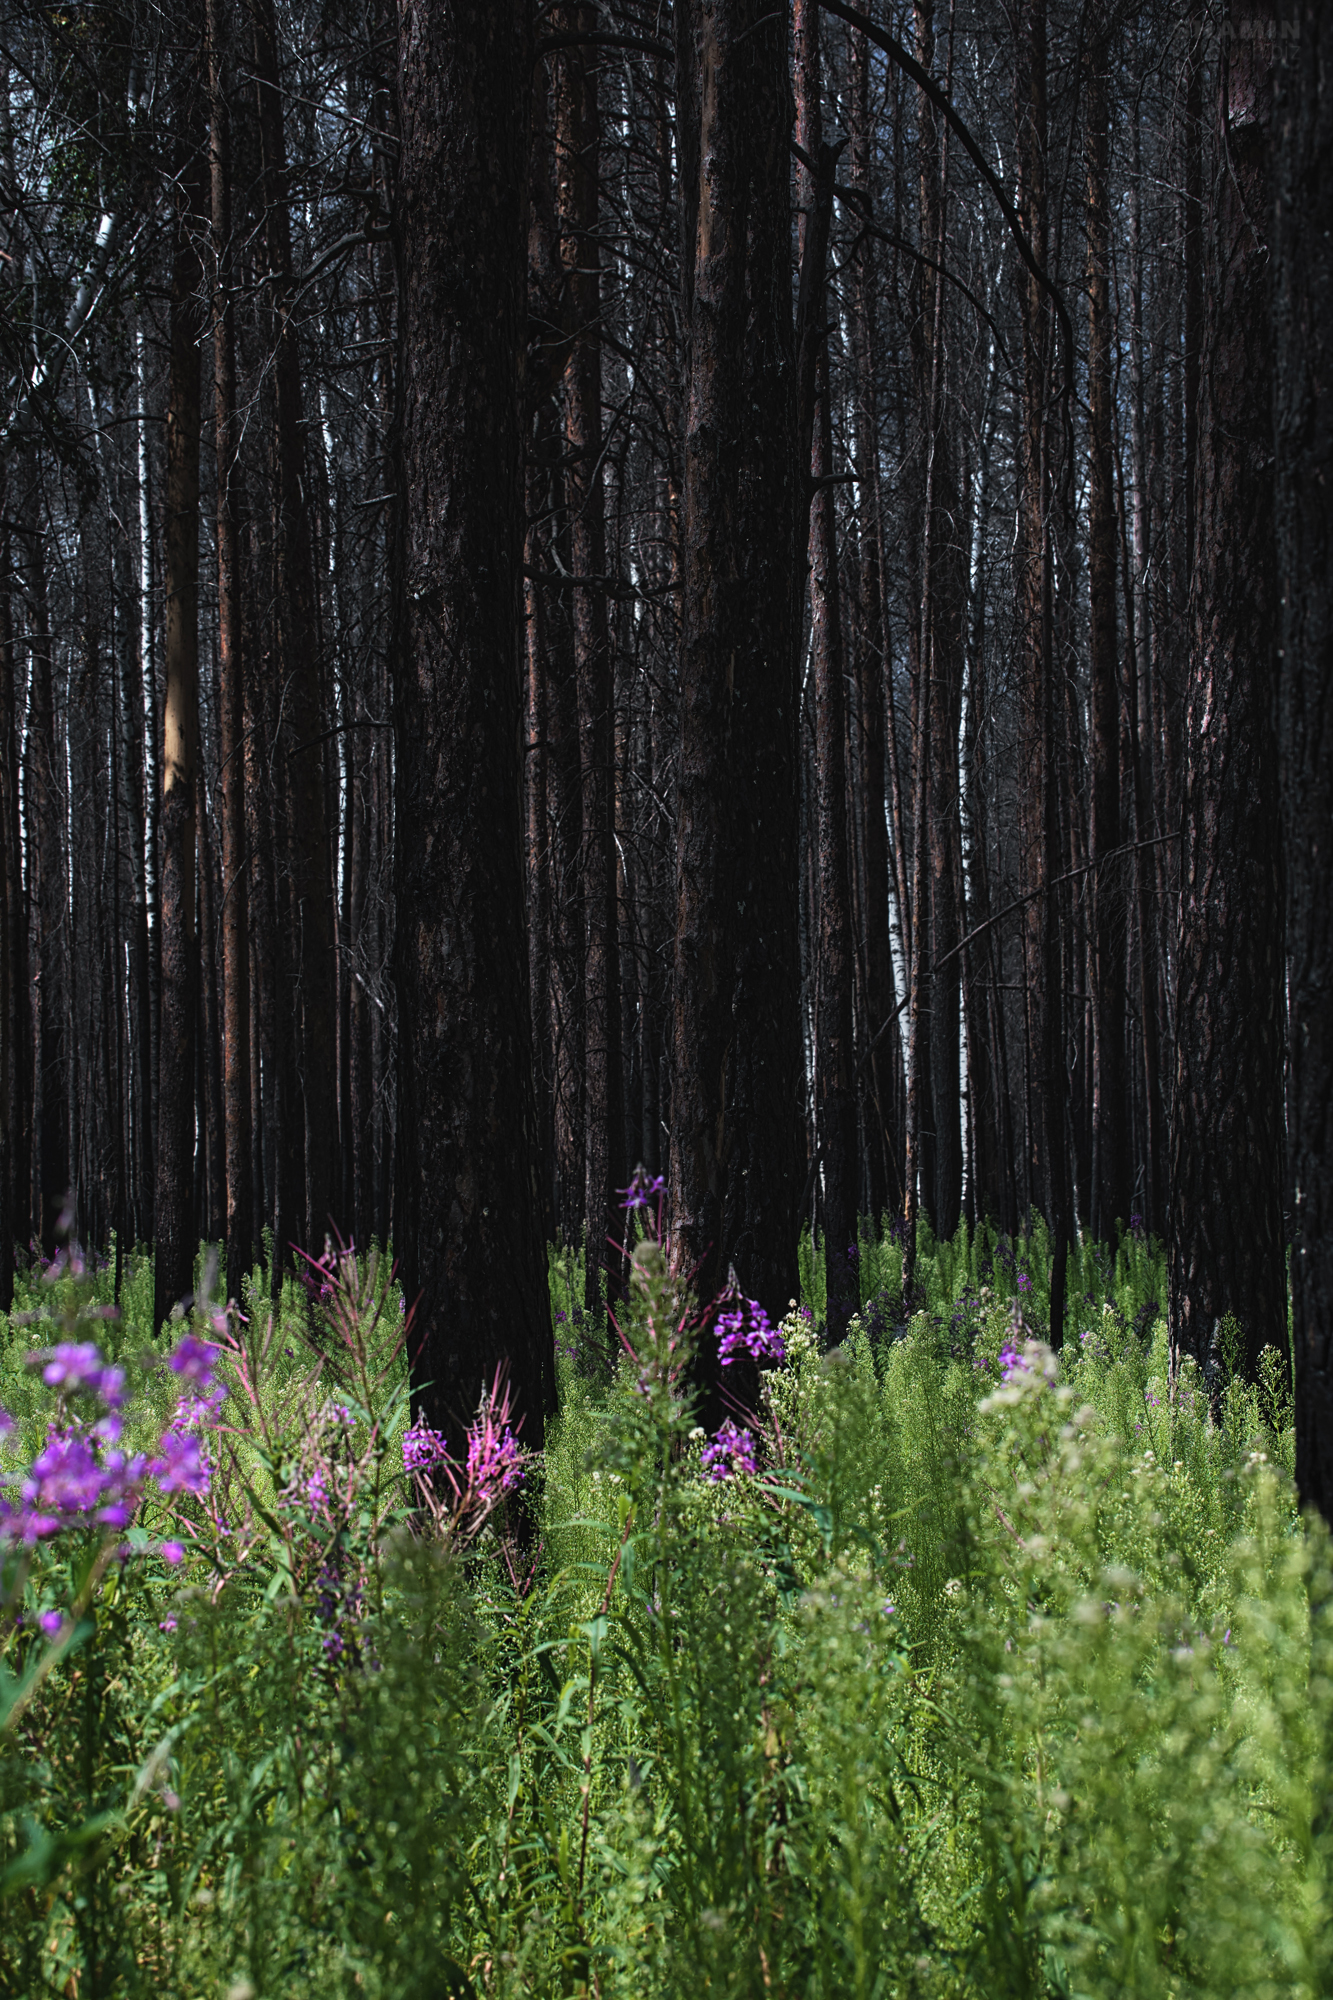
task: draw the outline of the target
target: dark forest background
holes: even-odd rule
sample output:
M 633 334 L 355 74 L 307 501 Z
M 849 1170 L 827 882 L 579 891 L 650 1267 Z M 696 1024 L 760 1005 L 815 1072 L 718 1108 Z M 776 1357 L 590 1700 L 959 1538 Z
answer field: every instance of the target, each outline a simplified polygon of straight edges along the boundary
M 0 505 L 1 1307 L 20 1256 L 51 1255 L 68 1203 L 85 1242 L 156 1248 L 158 1316 L 190 1288 L 199 1239 L 222 1243 L 231 1296 L 266 1248 L 274 1286 L 297 1243 L 392 1241 L 418 1312 L 426 1407 L 466 1407 L 503 1359 L 537 1442 L 555 1391 L 543 1245 L 586 1241 L 589 1304 L 617 1291 L 628 1178 L 664 1179 L 674 1253 L 706 1302 L 734 1283 L 778 1316 L 797 1289 L 798 1232 L 811 1223 L 826 1248 L 830 1340 L 853 1310 L 858 1217 L 899 1217 L 909 1286 L 918 1225 L 1046 1217 L 1054 1250 L 1051 1340 L 1060 1345 L 1064 1246 L 1133 1225 L 1168 1241 L 1172 1350 L 1216 1374 L 1227 1315 L 1242 1329 L 1244 1368 L 1287 1338 L 1290 1245 L 1301 1490 L 1333 1505 L 1326 864 L 1330 848 L 1330 49 L 1321 8 L 1052 1 L 852 8 L 829 0 L 402 0 L 394 7 L 279 0 L 0 6 L 0 337 L 5 375 Z

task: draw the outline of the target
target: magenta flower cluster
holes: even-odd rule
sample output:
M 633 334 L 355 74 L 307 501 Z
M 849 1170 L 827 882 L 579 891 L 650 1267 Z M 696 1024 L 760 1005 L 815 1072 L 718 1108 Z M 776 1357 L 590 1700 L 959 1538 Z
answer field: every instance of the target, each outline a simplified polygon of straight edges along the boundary
M 618 1191 L 624 1196 L 621 1206 L 628 1212 L 650 1209 L 654 1202 L 662 1201 L 665 1191 L 665 1182 L 662 1176 L 650 1178 L 639 1168 L 627 1188 Z
M 522 1450 L 508 1424 L 494 1425 L 488 1411 L 469 1433 L 467 1464 L 469 1484 L 478 1492 L 493 1496 L 510 1490 L 523 1480 Z
M 724 1367 L 732 1364 L 740 1354 L 746 1353 L 756 1360 L 770 1360 L 781 1362 L 785 1357 L 785 1345 L 781 1333 L 772 1326 L 763 1307 L 756 1300 L 742 1300 L 719 1314 L 716 1324 L 719 1344 L 719 1358 Z
M 28 1355 L 29 1365 L 42 1365 L 43 1382 L 64 1392 L 87 1392 L 96 1395 L 110 1410 L 121 1407 L 125 1399 L 124 1370 L 118 1366 L 106 1364 L 94 1342 L 61 1343 L 52 1349 Z
M 216 1345 L 200 1339 L 192 1333 L 186 1333 L 169 1358 L 169 1368 L 200 1393 L 207 1390 L 212 1383 L 218 1349 Z
M 127 1455 L 116 1448 L 122 1431 L 119 1411 L 126 1398 L 124 1369 L 106 1362 L 93 1342 L 71 1342 L 28 1356 L 29 1365 L 41 1368 L 43 1381 L 61 1395 L 93 1395 L 107 1412 L 91 1424 L 80 1418 L 49 1424 L 45 1443 L 18 1484 L 19 1504 L 0 1497 L 0 1539 L 31 1544 L 49 1538 L 68 1526 L 93 1524 L 121 1530 L 132 1522 L 146 1479 L 155 1479 L 163 1495 L 207 1493 L 210 1468 L 199 1439 L 181 1427 L 182 1409 L 160 1440 L 157 1456 Z M 208 1389 L 215 1349 L 187 1334 L 169 1359 L 170 1367 L 200 1391 Z M 211 1416 L 219 1391 L 212 1396 L 190 1399 Z M 7 1413 L 0 1413 L 0 1435 L 15 1428 Z
M 725 1480 L 738 1473 L 754 1474 L 757 1470 L 755 1441 L 752 1433 L 728 1419 L 723 1422 L 714 1439 L 702 1448 L 700 1463 L 704 1475 L 713 1482 Z
M 1003 1346 L 998 1357 L 1000 1366 L 1003 1372 L 1003 1380 L 1008 1383 L 1030 1372 L 1028 1362 L 1010 1339 Z
M 445 1461 L 448 1455 L 445 1437 L 430 1426 L 423 1417 L 418 1419 L 405 1433 L 403 1439 L 403 1453 L 405 1469 L 410 1473 L 426 1473 Z

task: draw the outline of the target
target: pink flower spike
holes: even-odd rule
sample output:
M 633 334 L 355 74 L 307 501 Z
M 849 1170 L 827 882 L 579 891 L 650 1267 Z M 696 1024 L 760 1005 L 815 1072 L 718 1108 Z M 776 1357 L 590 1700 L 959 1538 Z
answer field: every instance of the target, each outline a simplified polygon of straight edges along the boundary
M 216 1345 L 199 1339 L 191 1333 L 186 1333 L 168 1359 L 169 1368 L 199 1390 L 205 1390 L 211 1385 L 218 1349 Z
M 54 1639 L 59 1635 L 64 1621 L 61 1613 L 57 1610 L 48 1610 L 39 1614 L 38 1623 L 44 1634 L 50 1639 Z
M 167 1431 L 160 1440 L 161 1457 L 152 1461 L 148 1469 L 157 1480 L 163 1494 L 181 1492 L 202 1495 L 208 1491 L 210 1473 L 197 1439 L 178 1432 Z
M 177 1565 L 184 1560 L 185 1550 L 180 1542 L 172 1540 L 162 1541 L 160 1552 L 162 1559 L 170 1565 Z

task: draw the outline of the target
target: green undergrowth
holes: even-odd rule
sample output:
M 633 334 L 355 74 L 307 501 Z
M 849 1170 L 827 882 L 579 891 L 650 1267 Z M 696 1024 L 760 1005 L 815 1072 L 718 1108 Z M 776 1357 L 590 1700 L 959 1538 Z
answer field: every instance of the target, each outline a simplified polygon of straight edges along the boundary
M 1070 1335 L 1058 1360 L 1044 1344 L 1048 1244 L 1038 1224 L 1012 1243 L 987 1230 L 918 1248 L 918 1294 L 904 1305 L 893 1233 L 860 1233 L 861 1310 L 841 1348 L 822 1351 L 819 1257 L 802 1245 L 802 1296 L 730 1458 L 699 1430 L 690 1393 L 691 1315 L 650 1232 L 639 1244 L 610 1367 L 604 1318 L 584 1312 L 581 1259 L 551 1257 L 561 1408 L 521 1487 L 474 1511 L 404 1475 L 399 1300 L 382 1272 L 361 1375 L 300 1286 L 268 1329 L 258 1273 L 236 1353 L 217 1364 L 227 1395 L 207 1450 L 231 1468 L 226 1533 L 208 1525 L 212 1498 L 144 1503 L 130 1536 L 75 1530 L 6 1556 L 0 1743 L 0 1992 L 130 1996 L 680 1996 L 1317 1996 L 1333 1990 L 1328 1897 L 1333 1580 L 1324 1530 L 1296 1515 L 1287 1366 L 1272 1354 L 1259 1384 L 1230 1383 L 1214 1412 L 1189 1372 L 1169 1388 L 1160 1250 L 1136 1236 L 1070 1257 Z M 174 1396 L 145 1331 L 149 1279 L 135 1267 L 122 1320 L 79 1327 L 136 1371 L 125 1431 L 148 1450 Z M 0 1360 L 0 1400 L 17 1420 L 3 1462 L 16 1473 L 39 1446 L 50 1395 L 23 1355 L 56 1335 L 15 1322 Z M 66 1313 L 66 1336 L 110 1284 L 99 1273 L 35 1285 L 22 1307 Z

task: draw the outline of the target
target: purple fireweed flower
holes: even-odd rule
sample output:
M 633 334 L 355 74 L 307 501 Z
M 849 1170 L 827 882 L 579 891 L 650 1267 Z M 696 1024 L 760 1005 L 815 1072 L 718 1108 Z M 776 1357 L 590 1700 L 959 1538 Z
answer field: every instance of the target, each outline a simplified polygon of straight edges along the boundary
M 1017 1287 L 1020 1292 L 1025 1292 L 1030 1291 L 1032 1282 L 1030 1276 L 1025 1273 L 1019 1273 L 1017 1280 Z
M 186 1333 L 168 1358 L 170 1369 L 201 1392 L 211 1387 L 218 1348 L 214 1344 L 201 1340 L 192 1333 Z
M 127 1460 L 122 1452 L 115 1451 L 107 1454 L 103 1462 L 103 1469 L 106 1485 L 103 1497 L 105 1503 L 98 1511 L 97 1519 L 105 1525 L 120 1527 L 128 1526 L 136 1509 L 146 1463 L 141 1453 Z
M 719 1358 L 723 1366 L 729 1366 L 744 1351 L 756 1360 L 769 1359 L 780 1362 L 785 1358 L 785 1345 L 781 1333 L 771 1326 L 764 1308 L 756 1300 L 747 1300 L 718 1315 L 716 1326 L 719 1343 Z
M 446 1438 L 427 1424 L 424 1418 L 419 1418 L 415 1424 L 405 1432 L 403 1439 L 404 1468 L 410 1473 L 426 1473 L 447 1458 Z
M 44 1516 L 88 1512 L 97 1506 L 110 1482 L 108 1474 L 96 1461 L 88 1438 L 78 1431 L 61 1432 L 49 1430 L 46 1446 L 33 1462 L 29 1475 L 22 1483 L 22 1495 L 31 1510 Z
M 751 1431 L 736 1426 L 732 1420 L 726 1419 L 722 1424 L 714 1440 L 704 1446 L 700 1460 L 701 1470 L 710 1481 L 719 1482 L 741 1472 L 753 1475 L 756 1471 L 755 1441 Z
M 58 1636 L 64 1622 L 61 1612 L 57 1610 L 48 1610 L 39 1614 L 38 1623 L 42 1631 L 48 1638 L 53 1639 Z
M 1005 1382 L 1010 1382 L 1029 1372 L 1029 1364 L 1011 1339 L 1002 1348 L 999 1355 L 999 1361 Z
M 470 1485 L 489 1496 L 497 1496 L 519 1484 L 523 1477 L 521 1448 L 507 1423 L 495 1427 L 488 1412 L 469 1430 L 467 1468 Z
M 160 1549 L 160 1555 L 165 1562 L 173 1566 L 177 1565 L 184 1560 L 185 1550 L 182 1544 L 174 1540 L 163 1540 Z
M 660 1176 L 650 1179 L 640 1168 L 633 1177 L 628 1187 L 618 1190 L 624 1198 L 621 1205 L 627 1212 L 649 1208 L 654 1200 L 663 1196 L 665 1189 L 665 1180 Z
M 225 1385 L 219 1384 L 202 1395 L 189 1394 L 181 1397 L 172 1416 L 170 1426 L 173 1430 L 196 1430 L 216 1422 L 227 1396 Z
M 97 1346 L 93 1342 L 59 1343 L 52 1349 L 32 1353 L 27 1357 L 30 1365 L 42 1365 L 43 1381 L 50 1387 L 74 1391 L 86 1390 L 98 1394 L 110 1408 L 118 1408 L 125 1398 L 124 1370 L 117 1366 L 105 1364 Z
M 12 1415 L 4 1408 L 0 1406 L 0 1439 L 12 1434 L 16 1427 Z
M 148 1470 L 156 1478 L 163 1494 L 179 1492 L 201 1496 L 207 1493 L 209 1485 L 209 1469 L 197 1438 L 170 1429 L 162 1435 L 159 1447 L 161 1455 L 150 1463 Z

